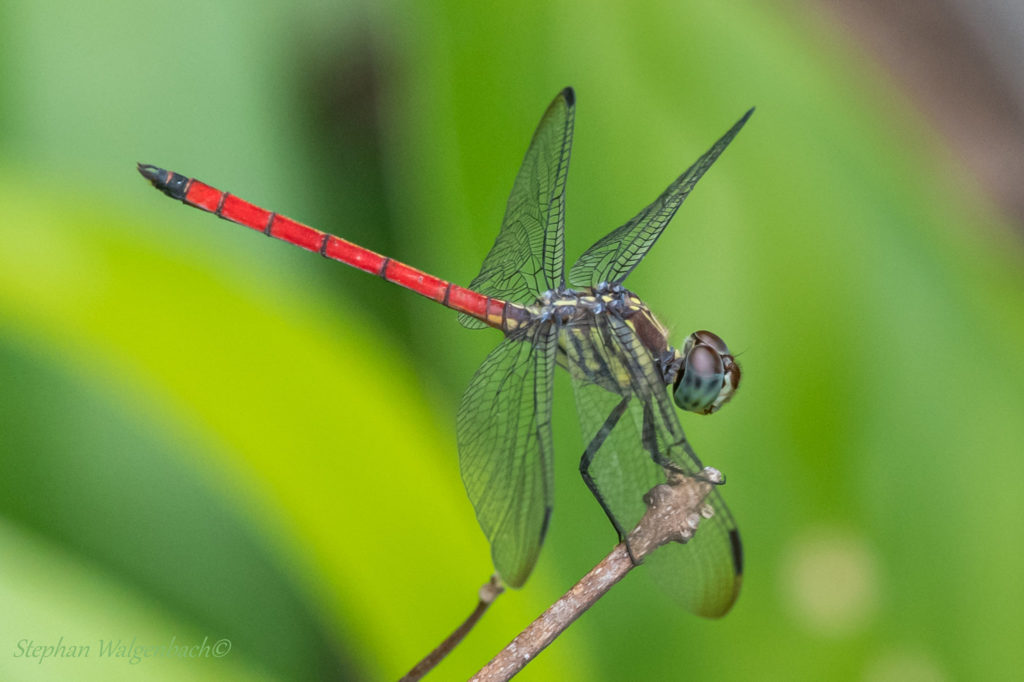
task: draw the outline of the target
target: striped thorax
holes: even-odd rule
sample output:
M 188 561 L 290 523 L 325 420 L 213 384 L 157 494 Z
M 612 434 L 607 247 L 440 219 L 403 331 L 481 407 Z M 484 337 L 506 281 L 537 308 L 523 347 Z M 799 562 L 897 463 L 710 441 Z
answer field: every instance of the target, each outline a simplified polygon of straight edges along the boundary
M 703 414 L 713 413 L 729 400 L 738 388 L 740 369 L 725 343 L 716 335 L 707 331 L 694 332 L 687 338 L 681 351 L 670 344 L 667 330 L 639 297 L 619 285 L 604 285 L 594 288 L 546 291 L 533 306 L 525 306 L 525 314 L 516 328 L 526 329 L 535 325 L 555 325 L 558 329 L 558 362 L 575 376 L 597 384 L 608 390 L 621 395 L 636 394 L 643 399 L 653 387 L 637 377 L 659 376 L 664 384 L 672 386 L 674 400 L 681 409 Z

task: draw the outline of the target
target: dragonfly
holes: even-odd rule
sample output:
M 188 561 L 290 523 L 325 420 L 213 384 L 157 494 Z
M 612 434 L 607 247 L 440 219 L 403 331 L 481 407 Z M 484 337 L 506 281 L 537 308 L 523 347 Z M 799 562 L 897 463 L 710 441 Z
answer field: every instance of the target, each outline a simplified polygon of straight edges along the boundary
M 552 430 L 553 379 L 556 366 L 569 370 L 586 445 L 579 464 L 580 474 L 622 540 L 646 511 L 642 495 L 671 476 L 703 476 L 704 467 L 684 434 L 676 409 L 711 415 L 735 395 L 741 375 L 739 365 L 721 338 L 705 330 L 687 336 L 681 350 L 670 344 L 668 331 L 640 298 L 622 284 L 650 250 L 692 189 L 748 121 L 752 108 L 652 203 L 587 249 L 565 275 L 564 209 L 575 113 L 575 93 L 567 87 L 550 104 L 536 129 L 513 186 L 500 231 L 476 278 L 465 288 L 263 208 L 199 181 L 152 165 L 138 164 L 138 171 L 158 189 L 183 203 L 390 281 L 457 311 L 464 327 L 499 329 L 505 337 L 476 370 L 457 410 L 456 435 L 462 478 L 480 525 L 489 542 L 495 570 L 508 587 L 522 587 L 537 562 L 553 510 L 553 453 Z M 668 544 L 648 558 L 684 607 L 701 616 L 718 617 L 730 610 L 738 594 L 743 570 L 742 544 L 735 521 L 715 485 L 705 502 L 709 517 L 687 545 Z

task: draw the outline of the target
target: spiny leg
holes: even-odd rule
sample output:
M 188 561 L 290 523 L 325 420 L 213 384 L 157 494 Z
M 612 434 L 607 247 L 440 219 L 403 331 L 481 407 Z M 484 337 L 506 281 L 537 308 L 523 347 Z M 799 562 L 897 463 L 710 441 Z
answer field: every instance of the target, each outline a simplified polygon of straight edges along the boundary
M 628 407 L 630 397 L 626 396 L 615 407 L 587 446 L 580 460 L 579 471 L 586 485 L 601 507 L 617 532 L 620 541 L 624 542 L 630 558 L 634 565 L 639 565 L 639 562 L 633 553 L 628 541 L 625 530 L 621 525 L 607 504 L 589 470 L 597 453 Z
M 641 438 L 643 446 L 648 452 L 654 462 L 661 466 L 670 481 L 674 475 L 683 476 L 690 476 L 696 479 L 715 485 L 724 485 L 724 476 L 720 479 L 712 479 L 703 475 L 703 471 L 688 472 L 677 463 L 669 459 L 663 454 L 663 450 L 658 447 L 651 402 L 645 402 L 643 412 L 644 417 Z M 677 446 L 687 450 L 691 455 L 698 468 L 702 466 L 689 448 L 685 438 L 666 446 L 665 451 Z
M 674 463 L 665 457 L 658 446 L 655 422 L 653 417 L 652 406 L 648 400 L 643 406 L 643 422 L 641 438 L 644 449 L 647 450 L 653 461 L 665 470 L 666 475 L 673 473 L 683 474 L 684 472 Z

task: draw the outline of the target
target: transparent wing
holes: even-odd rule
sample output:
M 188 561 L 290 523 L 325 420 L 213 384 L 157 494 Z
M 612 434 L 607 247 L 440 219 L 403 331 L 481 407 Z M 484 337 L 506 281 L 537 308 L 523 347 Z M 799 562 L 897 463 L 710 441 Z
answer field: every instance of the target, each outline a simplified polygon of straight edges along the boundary
M 703 155 L 678 178 L 653 202 L 628 222 L 605 236 L 585 251 L 570 270 L 570 285 L 577 287 L 596 286 L 603 282 L 617 284 L 622 282 L 646 255 L 670 221 L 679 207 L 700 179 L 730 143 L 752 114 L 752 108 Z
M 614 522 L 624 532 L 631 530 L 647 510 L 641 498 L 652 486 L 665 480 L 664 472 L 643 449 L 641 437 L 643 422 L 643 401 L 629 382 L 628 377 L 645 371 L 638 365 L 651 359 L 649 353 L 634 356 L 622 352 L 623 341 L 617 338 L 616 331 L 606 314 L 592 318 L 590 326 L 572 329 L 565 335 L 566 343 L 570 344 L 568 367 L 573 384 L 579 418 L 585 447 L 591 447 L 609 418 L 624 397 L 630 398 L 626 410 L 600 443 L 590 467 L 590 472 Z M 632 329 L 623 324 L 625 334 L 635 339 Z
M 574 120 L 574 95 L 571 88 L 566 88 L 554 99 L 538 125 L 517 176 L 508 202 L 501 229 L 477 276 L 468 287 L 487 296 L 518 303 L 532 303 L 540 293 L 564 286 L 564 206 L 566 179 L 569 164 Z M 467 327 L 478 328 L 485 326 L 482 322 L 461 314 L 459 320 Z
M 536 325 L 522 334 L 510 334 L 486 359 L 474 376 L 461 401 L 456 424 L 462 477 L 482 528 L 490 543 L 495 568 L 506 584 L 517 588 L 524 583 L 535 564 L 546 530 L 553 502 L 551 408 L 556 339 L 552 325 Z
M 641 445 L 642 403 L 633 398 L 622 416 L 599 447 L 590 467 L 590 472 L 609 511 L 623 532 L 629 533 L 646 511 L 642 498 L 645 493 L 659 483 L 665 482 L 665 473 L 643 450 Z M 590 443 L 619 402 L 621 397 L 574 375 L 573 382 L 578 414 L 585 445 Z
M 591 361 L 587 367 L 570 366 L 585 443 L 589 442 L 621 399 L 619 393 L 608 390 L 610 376 L 628 377 L 632 396 L 627 410 L 602 444 L 591 465 L 591 473 L 603 499 L 621 527 L 628 533 L 647 510 L 641 498 L 654 485 L 665 481 L 664 470 L 657 460 L 690 475 L 698 474 L 704 467 L 687 442 L 671 399 L 656 362 L 626 322 L 613 316 L 598 316 L 591 334 L 593 342 L 605 344 L 600 361 Z M 703 520 L 693 539 L 685 545 L 672 544 L 655 551 L 648 561 L 659 582 L 688 610 L 705 617 L 720 617 L 730 609 L 738 594 L 742 571 L 742 552 L 736 523 L 716 488 L 706 500 L 716 512 L 712 518 Z
M 741 584 L 743 567 L 742 546 L 737 526 L 719 491 L 716 487 L 705 500 L 714 510 L 713 518 L 702 520 L 693 538 L 685 545 L 670 543 L 652 554 L 650 559 L 651 571 L 659 582 L 681 603 L 690 611 L 705 617 L 719 617 L 728 612 L 737 598 Z M 697 474 L 703 467 L 685 437 L 674 405 L 665 386 L 646 406 L 646 426 L 652 429 L 661 455 L 687 474 Z
M 736 523 L 716 487 L 705 500 L 716 513 L 711 519 L 702 520 L 693 538 L 687 544 L 669 543 L 651 554 L 645 563 L 656 581 L 689 611 L 706 618 L 717 618 L 725 615 L 736 601 L 742 583 L 742 547 Z

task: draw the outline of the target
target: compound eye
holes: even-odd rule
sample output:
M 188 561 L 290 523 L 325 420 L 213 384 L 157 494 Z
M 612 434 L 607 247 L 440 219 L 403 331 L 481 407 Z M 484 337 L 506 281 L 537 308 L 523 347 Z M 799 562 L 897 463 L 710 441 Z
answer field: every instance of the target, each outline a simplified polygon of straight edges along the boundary
M 725 381 L 725 370 L 723 358 L 717 349 L 710 344 L 705 345 L 699 335 L 703 333 L 711 336 L 724 347 L 720 339 L 709 332 L 697 332 L 693 336 L 697 337 L 697 343 L 691 347 L 685 357 L 683 367 L 677 379 L 673 394 L 675 401 L 680 408 L 702 414 L 710 413 L 716 401 L 722 392 Z
M 700 330 L 692 334 L 697 343 L 701 343 L 711 347 L 721 355 L 732 355 L 724 341 L 718 335 L 706 330 Z

